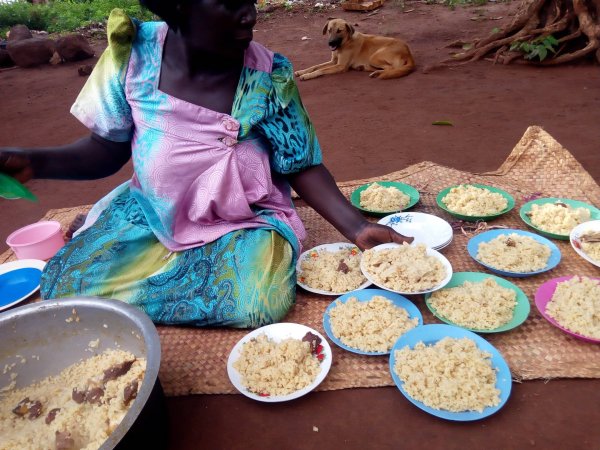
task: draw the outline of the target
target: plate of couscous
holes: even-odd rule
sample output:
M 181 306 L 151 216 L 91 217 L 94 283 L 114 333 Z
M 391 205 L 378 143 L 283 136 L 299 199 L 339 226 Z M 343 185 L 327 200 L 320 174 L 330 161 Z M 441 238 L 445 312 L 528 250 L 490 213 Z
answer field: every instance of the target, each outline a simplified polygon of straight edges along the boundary
M 422 316 L 418 308 L 411 302 L 401 295 L 380 289 L 366 289 L 342 295 L 329 305 L 324 314 L 323 321 L 324 329 L 329 338 L 340 347 L 351 352 L 366 355 L 386 355 L 400 336 L 410 330 L 423 324 Z
M 433 324 L 415 328 L 400 337 L 391 350 L 389 365 L 393 381 L 404 396 L 417 407 L 430 414 L 444 419 L 456 421 L 472 421 L 482 419 L 495 413 L 504 406 L 510 395 L 512 384 L 510 369 L 500 353 L 487 341 L 473 332 L 454 326 L 443 324 Z
M 516 229 L 496 229 L 481 233 L 470 239 L 467 245 L 468 253 L 473 259 L 493 272 L 503 276 L 520 277 L 533 276 L 550 270 L 557 266 L 561 259 L 561 253 L 557 246 L 545 237 L 527 231 Z
M 419 200 L 420 196 L 418 190 L 412 186 L 404 183 L 392 181 L 376 181 L 378 182 L 368 183 L 361 186 L 351 193 L 350 200 L 353 205 L 360 210 L 370 215 L 377 216 L 384 216 L 393 213 L 399 212 L 413 207 Z
M 595 220 L 593 221 L 585 222 L 579 225 L 572 230 L 570 236 L 570 243 L 577 254 L 595 266 L 600 267 L 600 220 Z
M 600 278 L 579 276 L 566 276 L 548 280 L 537 289 L 535 296 L 535 303 L 542 316 L 553 325 L 565 332 L 575 337 L 589 342 L 600 343 Z
M 585 202 L 568 199 L 556 198 L 540 198 L 525 203 L 520 209 L 519 213 L 521 218 L 527 225 L 543 235 L 551 238 L 563 240 L 569 240 L 570 233 L 576 227 L 583 223 L 593 220 L 600 219 L 600 210 L 597 208 Z
M 432 314 L 445 323 L 479 333 L 494 333 L 508 331 L 522 324 L 528 317 L 530 310 L 529 300 L 524 292 L 514 284 L 502 278 L 490 274 L 478 272 L 458 272 L 453 274 L 452 279 L 441 289 L 432 293 L 425 294 L 425 302 Z
M 439 207 L 450 214 L 460 219 L 468 221 L 476 221 L 480 220 L 487 221 L 497 218 L 513 209 L 515 202 L 513 197 L 504 190 L 491 186 L 474 183 L 470 183 L 447 187 L 438 193 L 436 200 Z
M 302 253 L 299 258 L 296 265 L 297 277 L 297 284 L 304 289 L 311 292 L 324 295 L 334 295 L 338 296 L 351 291 L 365 288 L 372 283 L 361 273 L 360 264 L 362 253 L 355 244 L 341 242 L 341 243 L 322 244 Z
M 434 291 L 441 288 L 450 281 L 452 274 L 452 267 L 449 261 L 440 253 L 422 244 L 412 245 L 407 244 L 385 243 L 364 251 L 360 266 L 363 273 L 368 280 L 380 288 L 403 295 L 421 294 Z
M 276 323 L 253 330 L 237 342 L 230 353 L 227 364 L 227 371 L 230 381 L 239 392 L 252 399 L 263 402 L 279 402 L 293 400 L 310 392 L 324 380 L 330 369 L 332 362 L 331 348 L 325 338 L 317 331 L 305 325 L 294 323 Z

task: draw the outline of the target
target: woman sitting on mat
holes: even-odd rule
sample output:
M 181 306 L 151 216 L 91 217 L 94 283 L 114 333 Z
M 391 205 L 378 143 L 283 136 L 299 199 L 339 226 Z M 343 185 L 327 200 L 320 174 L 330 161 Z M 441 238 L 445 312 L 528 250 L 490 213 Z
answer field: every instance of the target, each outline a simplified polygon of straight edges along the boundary
M 295 265 L 305 231 L 292 203 L 290 187 L 358 247 L 369 248 L 380 243 L 412 241 L 387 227 L 370 223 L 344 198 L 322 161 L 321 151 L 312 125 L 301 102 L 289 60 L 251 41 L 257 13 L 253 0 L 142 0 L 142 4 L 166 21 L 141 23 L 115 9 L 108 20 L 108 46 L 70 111 L 91 130 L 92 135 L 65 147 L 38 149 L 1 149 L 0 169 L 24 181 L 31 178 L 94 179 L 115 174 L 132 156 L 134 172 L 132 179 L 114 190 L 93 207 L 80 231 L 48 262 L 42 278 L 41 291 L 43 298 L 94 296 L 119 299 L 143 309 L 156 323 L 207 326 L 257 327 L 281 320 L 295 302 Z

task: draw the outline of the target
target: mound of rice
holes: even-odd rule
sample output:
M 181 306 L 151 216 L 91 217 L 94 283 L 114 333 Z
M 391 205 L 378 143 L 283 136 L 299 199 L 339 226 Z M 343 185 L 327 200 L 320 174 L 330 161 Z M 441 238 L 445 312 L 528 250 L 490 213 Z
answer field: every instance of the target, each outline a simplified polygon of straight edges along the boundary
M 569 235 L 572 229 L 578 225 L 591 219 L 591 214 L 589 210 L 581 207 L 577 208 L 573 208 L 563 203 L 558 202 L 556 203 L 548 203 L 541 205 L 533 204 L 531 209 L 527 214 L 533 225 L 547 232 L 563 235 Z
M 600 281 L 585 277 L 574 277 L 569 280 L 558 283 L 550 302 L 546 305 L 546 313 L 557 321 L 560 325 L 569 330 L 584 336 L 592 338 L 600 339 Z
M 32 449 L 52 449 L 57 448 L 98 449 L 108 438 L 122 420 L 135 398 L 142 383 L 146 368 L 146 360 L 123 350 L 109 349 L 98 355 L 85 359 L 62 370 L 58 375 L 46 377 L 35 383 L 19 389 L 4 389 L 0 398 L 0 448 L 25 450 Z
M 580 238 L 580 246 L 582 251 L 588 256 L 594 260 L 600 262 L 600 241 L 597 240 L 600 239 L 600 232 L 589 232 L 583 234 Z
M 441 200 L 446 206 L 450 210 L 457 213 L 470 216 L 484 216 L 496 214 L 507 208 L 508 202 L 506 198 L 500 194 L 489 190 L 471 185 L 460 185 L 451 189 Z
M 270 339 L 263 333 L 243 345 L 239 359 L 232 366 L 242 375 L 242 384 L 251 392 L 261 395 L 287 395 L 304 388 L 314 382 L 321 369 L 320 364 L 316 356 L 312 354 L 309 342 L 291 338 L 276 342 Z
M 386 187 L 377 183 L 373 183 L 366 189 L 360 192 L 360 206 L 366 209 L 384 212 L 398 211 L 403 209 L 410 203 L 410 197 L 395 187 Z
M 493 239 L 488 242 L 483 242 L 479 244 L 476 258 L 486 264 L 497 269 L 502 270 L 521 273 L 532 272 L 543 269 L 547 266 L 551 253 L 551 249 L 547 246 L 537 241 L 531 237 L 520 235 L 516 233 L 502 234 Z
M 387 288 L 402 292 L 418 292 L 431 289 L 438 285 L 447 275 L 445 266 L 435 257 L 427 255 L 426 246 L 422 244 L 414 246 L 404 244 L 394 248 L 376 250 L 372 249 L 366 250 L 363 255 L 363 262 L 365 270 L 377 283 Z
M 349 247 L 336 251 L 319 250 L 311 252 L 308 257 L 302 260 L 300 265 L 301 269 L 298 276 L 300 282 L 312 288 L 330 292 L 342 293 L 354 290 L 367 281 L 360 269 L 360 264 L 362 253 L 355 247 Z
M 413 398 L 432 408 L 454 412 L 473 411 L 481 412 L 487 407 L 493 407 L 500 403 L 499 391 L 496 387 L 496 372 L 492 366 L 489 353 L 481 351 L 472 339 L 464 338 L 458 339 L 445 337 L 433 345 L 428 346 L 419 341 L 412 350 L 407 346 L 395 352 L 394 371 L 403 382 L 405 391 Z
M 462 285 L 450 288 L 444 288 L 433 293 L 429 300 L 430 305 L 442 316 L 454 323 L 464 327 L 479 330 L 489 330 L 497 328 L 511 321 L 513 317 L 517 294 L 514 290 L 500 286 L 493 278 L 486 278 L 483 282 L 476 282 L 465 281 Z
M 376 295 L 366 302 L 359 302 L 355 297 L 351 297 L 344 304 L 338 300 L 330 311 L 330 323 L 334 335 L 346 345 L 367 352 L 388 352 L 400 336 L 418 325 L 418 318 L 410 318 L 408 312 L 403 308 L 397 306 L 390 300 L 382 296 Z

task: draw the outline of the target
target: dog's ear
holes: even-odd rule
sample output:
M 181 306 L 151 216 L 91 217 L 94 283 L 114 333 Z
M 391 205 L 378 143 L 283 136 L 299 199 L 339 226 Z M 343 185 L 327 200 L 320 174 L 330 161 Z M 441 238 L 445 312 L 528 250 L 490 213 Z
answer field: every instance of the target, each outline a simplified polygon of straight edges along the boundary
M 351 36 L 355 33 L 355 29 L 352 24 L 346 23 L 345 26 L 348 32 L 348 35 Z
M 328 25 L 331 20 L 333 20 L 333 18 L 328 18 L 326 22 L 322 31 L 322 33 L 324 36 L 327 32 Z

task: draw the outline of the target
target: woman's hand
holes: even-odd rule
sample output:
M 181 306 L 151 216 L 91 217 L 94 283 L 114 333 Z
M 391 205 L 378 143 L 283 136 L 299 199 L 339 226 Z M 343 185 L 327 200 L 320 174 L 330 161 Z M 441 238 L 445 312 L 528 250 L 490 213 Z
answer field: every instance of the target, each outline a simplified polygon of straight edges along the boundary
M 396 243 L 401 244 L 405 242 L 410 244 L 415 238 L 405 236 L 398 233 L 390 227 L 378 224 L 366 222 L 368 223 L 357 232 L 354 242 L 361 250 L 368 249 L 380 244 L 387 243 Z
M 0 151 L 0 172 L 7 174 L 18 180 L 19 182 L 24 183 L 30 180 L 33 176 L 33 170 L 29 156 L 24 152 L 19 149 L 7 148 L 2 148 Z

